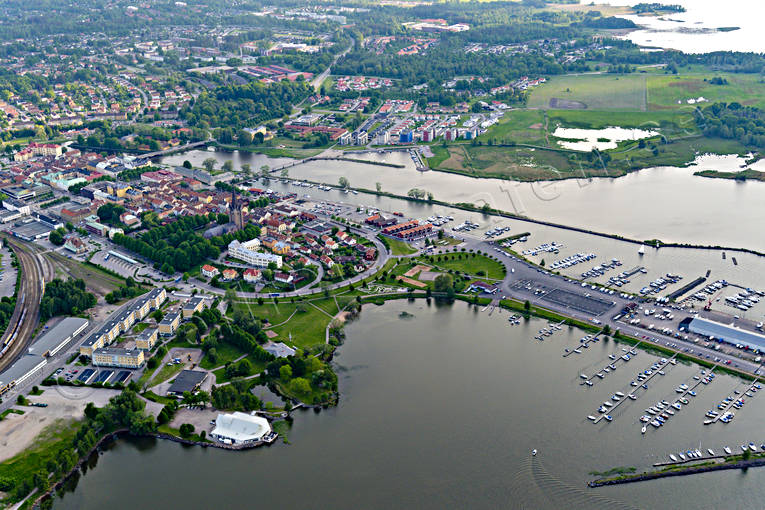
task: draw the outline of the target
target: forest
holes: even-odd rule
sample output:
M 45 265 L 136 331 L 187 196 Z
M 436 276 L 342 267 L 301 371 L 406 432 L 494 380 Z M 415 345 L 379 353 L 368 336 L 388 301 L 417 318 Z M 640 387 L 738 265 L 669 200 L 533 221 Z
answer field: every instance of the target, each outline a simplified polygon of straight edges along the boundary
M 701 109 L 696 109 L 695 118 L 697 124 L 705 136 L 737 140 L 745 146 L 761 150 L 765 149 L 765 111 L 755 107 L 744 106 L 735 103 L 716 103 Z
M 62 280 L 57 278 L 46 284 L 45 288 L 45 292 L 40 305 L 41 322 L 45 322 L 50 318 L 59 315 L 76 315 L 96 305 L 96 299 L 94 295 L 86 290 L 85 282 L 81 279 L 74 279 Z

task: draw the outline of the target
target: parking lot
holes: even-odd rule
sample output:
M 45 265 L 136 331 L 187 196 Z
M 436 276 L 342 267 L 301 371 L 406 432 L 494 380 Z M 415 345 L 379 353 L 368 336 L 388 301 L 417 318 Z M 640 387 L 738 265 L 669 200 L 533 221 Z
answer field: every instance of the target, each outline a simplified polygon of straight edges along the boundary
M 585 294 L 580 294 L 559 288 L 546 286 L 535 280 L 522 279 L 515 282 L 511 287 L 516 290 L 525 290 L 538 296 L 542 299 L 565 307 L 577 311 L 592 315 L 599 315 L 605 312 L 615 304 L 611 301 L 607 300 Z
M 2 259 L 0 262 L 2 269 L 0 272 L 0 297 L 8 296 L 9 297 L 14 294 L 17 274 L 17 269 L 12 266 L 10 251 L 5 245 L 0 251 L 0 255 L 2 255 Z
M 129 277 L 133 277 L 137 270 L 140 266 L 129 262 L 113 255 L 109 254 L 108 250 L 102 250 L 95 253 L 91 259 L 91 262 L 115 272 L 126 278 Z

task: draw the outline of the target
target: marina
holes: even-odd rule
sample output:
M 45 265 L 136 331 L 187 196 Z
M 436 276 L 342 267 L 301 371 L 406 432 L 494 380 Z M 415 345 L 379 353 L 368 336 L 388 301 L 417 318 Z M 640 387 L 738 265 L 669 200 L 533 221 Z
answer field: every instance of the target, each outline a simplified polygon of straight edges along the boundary
M 603 380 L 606 375 L 617 369 L 617 364 L 621 363 L 624 364 L 630 361 L 633 357 L 637 356 L 638 350 L 643 341 L 630 348 L 622 348 L 621 351 L 616 351 L 608 356 L 610 362 L 604 367 L 590 376 L 586 376 L 583 374 L 579 377 L 584 380 L 580 383 L 582 385 L 593 386 L 593 384 Z
M 740 392 L 738 388 L 742 385 L 737 385 L 732 392 L 717 405 L 717 411 L 711 410 L 705 415 L 710 419 L 703 421 L 706 426 L 720 421 L 726 424 L 731 422 L 735 416 L 735 412 L 730 410 L 735 408 L 737 410 L 741 409 L 745 404 L 745 400 L 741 393 L 748 398 L 753 398 L 755 393 L 763 387 L 759 383 L 759 377 L 753 383 L 745 385 L 748 388 Z
M 668 400 L 664 399 L 660 402 L 665 403 L 666 409 L 660 409 L 658 413 L 650 413 L 642 416 L 639 420 L 643 423 L 649 423 L 656 429 L 658 429 L 685 406 L 690 405 L 690 400 L 685 397 L 689 396 L 693 398 L 697 396 L 695 389 L 703 384 L 705 385 L 714 380 L 714 367 L 708 373 L 704 368 L 690 380 L 694 381 L 691 386 L 683 382 L 674 392 L 680 394 L 669 399 L 675 401 L 670 404 Z M 647 428 L 644 424 L 641 429 L 641 433 L 645 434 Z M 657 414 L 659 416 L 648 416 L 653 414 Z

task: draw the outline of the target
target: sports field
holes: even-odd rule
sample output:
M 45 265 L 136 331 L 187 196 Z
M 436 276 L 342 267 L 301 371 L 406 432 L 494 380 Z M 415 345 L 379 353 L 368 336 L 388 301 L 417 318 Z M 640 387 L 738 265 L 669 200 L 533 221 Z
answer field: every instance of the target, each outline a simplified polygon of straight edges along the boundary
M 537 87 L 532 91 L 528 101 L 528 106 L 533 108 L 554 109 L 614 110 L 629 111 L 646 111 L 646 75 L 638 74 L 623 75 L 605 74 L 587 74 L 581 75 L 554 76 L 546 83 Z

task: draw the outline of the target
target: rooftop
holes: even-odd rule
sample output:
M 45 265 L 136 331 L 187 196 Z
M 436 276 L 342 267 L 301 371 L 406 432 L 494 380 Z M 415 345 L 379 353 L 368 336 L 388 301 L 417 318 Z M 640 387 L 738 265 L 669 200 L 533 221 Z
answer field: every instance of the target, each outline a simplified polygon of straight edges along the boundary
M 208 372 L 192 370 L 182 370 L 167 391 L 168 394 L 181 394 L 187 391 L 192 391 L 196 389 L 198 385 L 202 383 L 207 378 Z
M 42 356 L 51 351 L 56 349 L 61 344 L 68 341 L 75 335 L 81 331 L 89 324 L 89 320 L 73 317 L 67 317 L 47 331 L 34 342 L 29 349 L 29 353 Z

